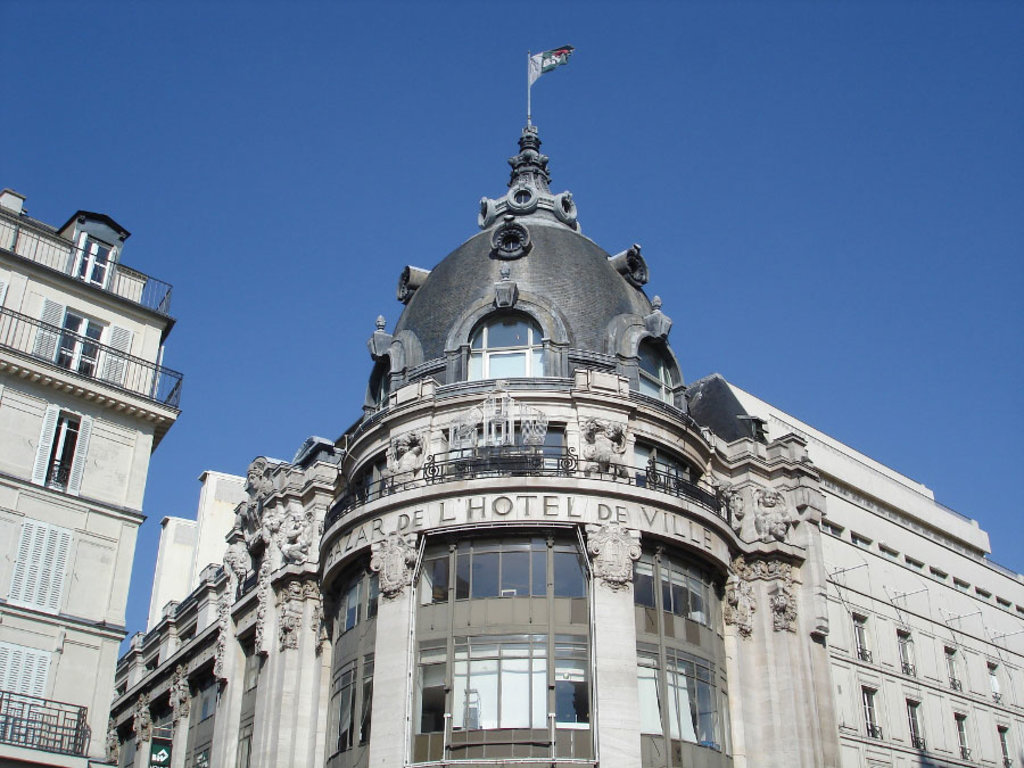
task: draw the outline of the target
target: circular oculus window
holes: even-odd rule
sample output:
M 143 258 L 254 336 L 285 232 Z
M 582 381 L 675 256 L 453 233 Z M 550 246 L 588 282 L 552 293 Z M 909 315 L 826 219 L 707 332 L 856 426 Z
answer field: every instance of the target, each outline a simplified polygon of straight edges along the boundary
M 512 222 L 506 222 L 497 228 L 492 235 L 492 254 L 498 258 L 508 260 L 517 259 L 527 254 L 532 246 L 529 233 L 525 226 Z

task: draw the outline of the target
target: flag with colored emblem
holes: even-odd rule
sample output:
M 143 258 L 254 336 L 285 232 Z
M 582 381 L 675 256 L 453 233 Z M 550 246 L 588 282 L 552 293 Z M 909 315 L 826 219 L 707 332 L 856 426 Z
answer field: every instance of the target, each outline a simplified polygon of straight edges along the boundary
M 542 74 L 568 63 L 569 57 L 575 49 L 571 46 L 566 45 L 561 47 L 529 56 L 529 86 L 533 84 Z

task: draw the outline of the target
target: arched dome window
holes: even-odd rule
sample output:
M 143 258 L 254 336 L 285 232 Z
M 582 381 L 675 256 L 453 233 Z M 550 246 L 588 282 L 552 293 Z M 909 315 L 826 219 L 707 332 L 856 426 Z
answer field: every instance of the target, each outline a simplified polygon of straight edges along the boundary
M 669 403 L 673 401 L 672 391 L 676 383 L 673 373 L 673 365 L 666 351 L 647 340 L 641 342 L 638 349 L 639 363 L 639 389 L 641 393 Z
M 544 375 L 542 332 L 538 324 L 528 317 L 520 314 L 502 314 L 487 318 L 475 331 L 470 340 L 470 350 L 468 380 L 519 377 L 536 377 Z

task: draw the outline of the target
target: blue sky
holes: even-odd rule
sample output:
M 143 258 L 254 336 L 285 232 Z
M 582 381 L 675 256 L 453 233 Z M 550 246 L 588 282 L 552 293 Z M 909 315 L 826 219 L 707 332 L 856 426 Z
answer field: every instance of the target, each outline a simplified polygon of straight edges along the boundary
M 1016 489 L 1024 461 L 1021 333 L 1024 317 L 1024 3 L 976 2 L 372 3 L 61 3 L 0 1 L 5 76 L 0 81 L 4 144 L 0 183 L 26 194 L 30 214 L 57 225 L 79 208 L 107 213 L 131 231 L 124 261 L 174 285 L 174 327 L 164 363 L 185 373 L 182 417 L 153 456 L 128 614 L 128 631 L 143 629 L 161 517 L 194 515 L 203 469 L 242 473 L 257 454 L 288 459 L 310 433 L 335 438 L 357 418 L 371 364 L 364 344 L 379 313 L 392 325 L 400 312 L 393 290 L 406 263 L 430 268 L 475 231 L 478 198 L 502 194 L 525 111 L 525 53 L 569 43 L 578 48 L 569 66 L 543 77 L 534 89 L 534 117 L 551 160 L 554 189 L 574 191 L 584 232 L 612 253 L 639 241 L 651 270 L 650 295 L 659 294 L 675 325 L 670 339 L 688 382 L 714 372 L 933 489 L 941 502 L 979 521 L 991 534 L 996 561 L 1024 572 L 1024 519 Z

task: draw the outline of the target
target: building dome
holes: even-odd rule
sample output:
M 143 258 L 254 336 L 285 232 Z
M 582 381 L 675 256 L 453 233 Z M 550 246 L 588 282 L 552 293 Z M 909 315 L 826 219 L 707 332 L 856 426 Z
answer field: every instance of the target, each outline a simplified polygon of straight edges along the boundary
M 578 368 L 591 368 L 628 376 L 636 389 L 641 389 L 645 340 L 667 374 L 665 399 L 683 408 L 681 375 L 666 342 L 671 323 L 660 310 L 660 299 L 649 300 L 642 288 L 649 275 L 638 244 L 613 256 L 581 233 L 572 193 L 553 194 L 549 189 L 548 158 L 540 153 L 536 127 L 527 126 L 519 140 L 520 152 L 509 160 L 512 170 L 507 193 L 498 199 L 482 198 L 478 220 L 481 231 L 453 251 L 431 270 L 407 265 L 400 276 L 396 297 L 406 306 L 391 335 L 385 332 L 382 320 L 370 343 L 371 354 L 378 363 L 371 380 L 370 405 L 384 392 L 428 375 L 444 385 L 475 378 L 504 378 L 473 370 L 472 336 L 491 316 L 516 317 L 537 328 L 538 364 L 521 375 L 567 378 Z

